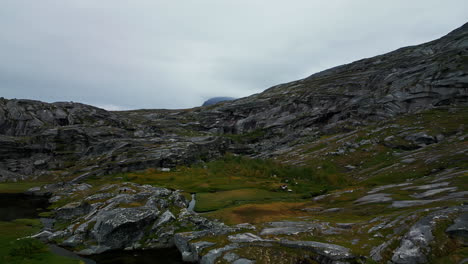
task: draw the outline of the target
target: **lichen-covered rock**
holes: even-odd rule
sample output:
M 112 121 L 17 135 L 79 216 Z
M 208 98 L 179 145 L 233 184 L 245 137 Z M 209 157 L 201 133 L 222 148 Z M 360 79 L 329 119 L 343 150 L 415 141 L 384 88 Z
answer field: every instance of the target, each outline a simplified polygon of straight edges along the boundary
M 377 194 L 373 194 L 367 195 L 356 200 L 355 203 L 360 204 L 378 203 L 389 202 L 393 200 L 391 197 L 391 195 L 386 193 L 375 193 Z
M 209 231 L 199 231 L 209 233 L 213 230 L 229 229 L 221 223 L 212 221 L 182 207 L 188 205 L 179 191 L 173 191 L 163 188 L 131 183 L 123 183 L 118 185 L 103 186 L 95 193 L 89 194 L 89 188 L 80 188 L 81 184 L 72 184 L 65 186 L 54 186 L 57 188 L 47 188 L 57 197 L 82 199 L 83 191 L 88 191 L 86 201 L 80 202 L 72 202 L 56 209 L 54 213 L 56 220 L 67 221 L 71 224 L 63 230 L 56 230 L 48 236 L 48 240 L 59 240 L 61 245 L 73 248 L 80 248 L 79 253 L 83 255 L 100 253 L 111 250 L 120 249 L 155 248 L 174 246 L 174 236 L 180 228 L 190 228 L 194 230 L 211 230 Z M 187 244 L 189 253 L 198 248 Z
M 425 144 L 427 145 L 438 142 L 436 141 L 438 140 L 434 137 L 426 134 L 427 133 L 421 132 L 417 132 L 419 133 L 412 134 L 405 137 L 405 140 L 410 141 L 411 141 L 416 144 Z
M 115 249 L 124 248 L 137 242 L 145 234 L 141 231 L 157 218 L 159 211 L 149 208 L 117 208 L 112 210 L 96 214 L 96 222 L 94 226 L 91 230 L 91 235 L 99 245 L 103 245 Z
M 88 213 L 91 209 L 91 205 L 89 203 L 85 202 L 72 202 L 62 207 L 57 209 L 55 213 L 55 217 L 58 219 L 70 220 L 78 216 L 84 215 Z
M 460 239 L 463 243 L 463 244 L 468 245 L 468 213 L 466 212 L 465 212 L 455 219 L 453 224 L 446 229 L 446 231 L 449 235 Z
M 297 241 L 281 240 L 280 245 L 287 247 L 304 249 L 305 250 L 310 251 L 320 256 L 316 259 L 320 262 L 335 261 L 344 261 L 351 260 L 357 258 L 351 253 L 350 249 L 337 245 L 312 241 Z
M 404 264 L 408 264 L 427 263 L 429 254 L 431 249 L 429 244 L 434 240 L 433 230 L 440 219 L 447 219 L 448 215 L 460 212 L 464 212 L 468 211 L 468 206 L 458 206 L 436 211 L 429 214 L 418 221 L 412 226 L 401 241 L 400 245 L 394 252 L 391 260 L 393 263 Z

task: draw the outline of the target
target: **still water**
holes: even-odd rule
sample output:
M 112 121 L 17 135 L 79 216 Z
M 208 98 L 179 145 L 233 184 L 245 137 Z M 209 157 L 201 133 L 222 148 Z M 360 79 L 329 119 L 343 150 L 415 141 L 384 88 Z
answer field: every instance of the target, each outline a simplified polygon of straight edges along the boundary
M 49 204 L 47 199 L 43 197 L 31 196 L 20 194 L 0 193 L 0 221 L 11 221 L 17 219 L 21 219 L 30 218 L 28 219 L 38 218 L 38 214 L 46 208 L 47 208 Z

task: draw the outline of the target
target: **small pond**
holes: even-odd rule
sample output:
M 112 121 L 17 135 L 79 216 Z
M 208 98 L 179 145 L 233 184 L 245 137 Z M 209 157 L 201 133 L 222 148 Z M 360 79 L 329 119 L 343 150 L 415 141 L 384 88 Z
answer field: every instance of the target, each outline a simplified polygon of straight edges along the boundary
M 11 221 L 16 219 L 27 218 L 31 219 L 34 218 L 38 218 L 38 214 L 43 211 L 49 206 L 48 200 L 43 197 L 24 195 L 26 194 L 8 193 L 0 193 L 0 221 Z

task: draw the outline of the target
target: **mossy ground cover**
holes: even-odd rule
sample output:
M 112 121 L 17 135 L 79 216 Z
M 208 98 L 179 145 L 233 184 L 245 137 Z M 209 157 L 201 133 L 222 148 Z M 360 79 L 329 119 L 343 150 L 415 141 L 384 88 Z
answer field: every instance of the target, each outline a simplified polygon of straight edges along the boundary
M 4 182 L 0 183 L 0 193 L 21 193 L 27 191 L 28 189 L 46 184 L 48 182 Z
M 281 192 L 273 192 L 260 189 L 252 188 L 250 189 L 241 189 L 233 190 L 211 193 L 202 193 L 197 196 L 198 202 L 196 205 L 195 209 L 200 212 L 211 211 L 223 208 L 237 205 L 252 202 L 271 202 L 277 200 L 285 200 L 285 194 Z
M 23 239 L 22 238 L 33 234 L 40 230 L 41 225 L 38 219 L 19 219 L 12 222 L 0 222 L 0 263 L 11 264 L 41 264 L 45 263 L 52 264 L 78 264 L 79 261 L 58 256 L 53 254 L 49 251 L 48 246 L 38 240 L 29 238 Z
M 220 219 L 228 224 L 252 223 L 255 224 L 273 221 L 295 219 L 298 217 L 311 215 L 300 209 L 302 209 L 314 205 L 309 201 L 300 201 L 298 202 L 279 202 L 257 203 L 246 204 L 238 206 L 225 208 L 205 214 L 205 216 Z
M 261 203 L 282 201 L 299 202 L 305 201 L 311 197 L 343 186 L 345 181 L 339 178 L 333 173 L 324 173 L 324 171 L 334 171 L 333 164 L 324 165 L 324 170 L 318 171 L 310 167 L 297 167 L 281 164 L 271 160 L 255 159 L 228 154 L 223 158 L 200 165 L 196 165 L 189 167 L 181 166 L 169 172 L 164 172 L 154 169 L 150 169 L 140 172 L 129 173 L 89 179 L 88 182 L 95 186 L 110 183 L 126 181 L 182 190 L 186 193 L 197 193 L 196 211 L 211 211 L 251 203 Z

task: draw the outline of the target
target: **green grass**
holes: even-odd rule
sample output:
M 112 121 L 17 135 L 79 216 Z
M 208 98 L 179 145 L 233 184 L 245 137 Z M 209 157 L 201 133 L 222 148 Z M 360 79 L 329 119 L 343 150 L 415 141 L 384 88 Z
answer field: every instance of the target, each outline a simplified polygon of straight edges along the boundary
M 221 158 L 201 165 L 196 165 L 189 167 L 182 166 L 165 173 L 155 169 L 147 169 L 146 171 L 121 174 L 89 179 L 88 182 L 94 186 L 91 191 L 99 189 L 102 185 L 112 183 L 119 183 L 127 181 L 144 184 L 182 190 L 184 194 L 197 193 L 197 200 L 195 211 L 200 212 L 221 211 L 218 215 L 233 216 L 238 219 L 230 222 L 245 220 L 260 221 L 260 219 L 268 219 L 281 217 L 286 218 L 292 215 L 303 215 L 293 210 L 286 209 L 280 212 L 276 209 L 266 208 L 268 204 L 277 204 L 283 202 L 297 204 L 308 202 L 310 198 L 344 186 L 347 181 L 343 178 L 344 174 L 339 173 L 335 165 L 330 162 L 322 162 L 320 170 L 310 166 L 297 167 L 281 164 L 272 160 L 254 159 L 242 156 L 228 155 Z M 60 201 L 61 205 L 80 198 L 78 196 Z M 237 208 L 243 205 L 252 205 L 247 208 L 241 208 L 236 211 L 223 209 Z M 291 191 L 282 189 L 281 185 L 286 185 Z M 264 212 L 263 217 L 256 212 Z M 86 195 L 86 191 L 79 195 Z
M 47 183 L 41 182 L 14 182 L 16 183 L 10 182 L 3 182 L 5 183 L 0 183 L 0 193 L 21 193 L 26 191 L 31 188 L 43 185 Z
M 189 167 L 182 166 L 170 172 L 163 172 L 153 169 L 149 169 L 142 172 L 129 173 L 109 176 L 99 178 L 89 179 L 89 183 L 97 186 L 102 184 L 118 182 L 117 177 L 121 179 L 120 181 L 127 181 L 182 190 L 188 193 L 204 193 L 228 191 L 244 189 L 258 189 L 269 192 L 268 196 L 274 195 L 270 192 L 280 192 L 287 193 L 279 189 L 281 185 L 286 184 L 292 189 L 294 196 L 301 197 L 305 196 L 310 197 L 311 194 L 319 192 L 325 189 L 332 189 L 337 188 L 342 181 L 336 179 L 332 173 L 330 178 L 324 173 L 308 167 L 297 167 L 284 165 L 270 160 L 253 159 L 241 156 L 227 155 L 220 159 L 206 163 L 204 166 L 196 165 Z M 325 166 L 326 170 L 334 170 L 332 163 L 329 167 Z
M 285 220 L 308 215 L 308 214 L 300 209 L 314 205 L 309 201 L 301 201 L 299 202 L 271 202 L 239 205 L 239 206 L 225 208 L 204 214 L 205 216 L 222 220 L 224 223 L 229 224 L 250 223 L 255 224 L 273 221 Z
M 19 239 L 34 234 L 40 230 L 40 222 L 36 219 L 23 219 L 19 220 L 16 220 L 12 222 L 0 222 L 0 263 L 17 264 L 41 264 L 45 263 L 50 264 L 77 264 L 79 261 L 55 255 L 49 251 L 48 246 L 38 240 L 29 238 L 25 239 Z
M 279 192 L 273 192 L 260 189 L 256 189 L 241 189 L 226 191 L 211 193 L 203 193 L 197 194 L 197 201 L 195 209 L 198 212 L 214 211 L 222 208 L 244 204 L 254 202 L 269 202 L 281 200 L 287 200 L 289 193 Z

